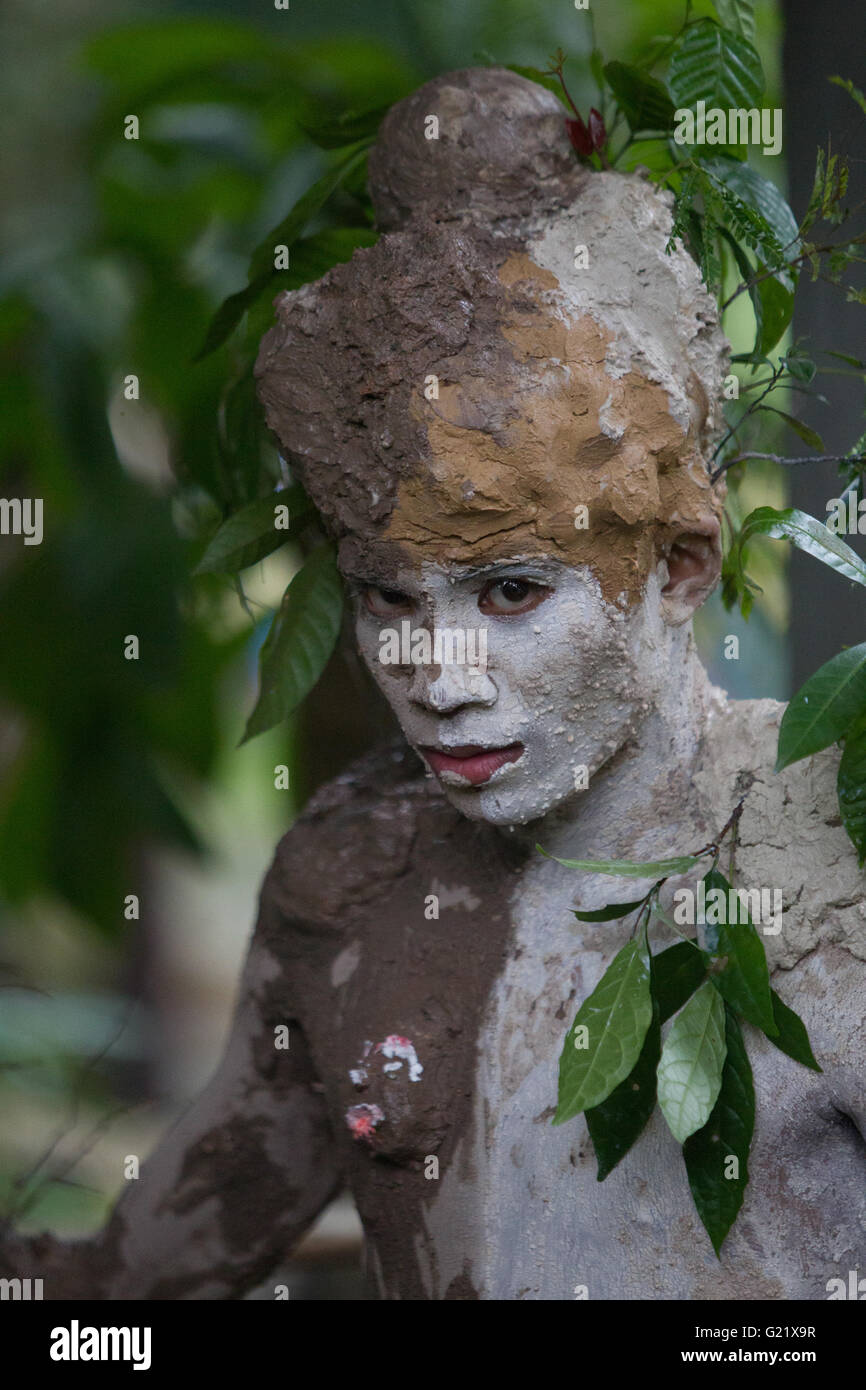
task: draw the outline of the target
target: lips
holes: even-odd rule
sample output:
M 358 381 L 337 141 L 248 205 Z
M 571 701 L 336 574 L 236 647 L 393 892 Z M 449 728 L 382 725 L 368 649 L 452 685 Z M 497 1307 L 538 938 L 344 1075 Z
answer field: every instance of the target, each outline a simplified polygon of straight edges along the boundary
M 475 786 L 485 783 L 501 766 L 518 761 L 525 751 L 523 743 L 515 743 L 504 747 L 486 749 L 476 745 L 457 746 L 446 750 L 430 747 L 421 748 L 423 756 L 435 774 L 449 773 L 456 774 Z

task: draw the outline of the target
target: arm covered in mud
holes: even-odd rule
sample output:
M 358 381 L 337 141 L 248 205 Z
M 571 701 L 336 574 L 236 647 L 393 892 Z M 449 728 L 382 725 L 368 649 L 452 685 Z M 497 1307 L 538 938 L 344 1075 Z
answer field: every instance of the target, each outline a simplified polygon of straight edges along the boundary
M 258 919 L 241 982 L 239 1000 L 225 1054 L 211 1082 L 165 1136 L 117 1204 L 103 1231 L 80 1241 L 64 1241 L 50 1235 L 24 1236 L 8 1231 L 0 1241 L 0 1277 L 42 1278 L 45 1299 L 230 1299 L 240 1297 L 274 1269 L 339 1188 L 341 1180 L 329 1123 L 302 1033 L 289 1014 L 284 967 L 273 952 L 284 926 L 274 892 L 276 864 L 264 881 Z M 275 1047 L 276 1027 L 289 1025 L 289 1048 Z

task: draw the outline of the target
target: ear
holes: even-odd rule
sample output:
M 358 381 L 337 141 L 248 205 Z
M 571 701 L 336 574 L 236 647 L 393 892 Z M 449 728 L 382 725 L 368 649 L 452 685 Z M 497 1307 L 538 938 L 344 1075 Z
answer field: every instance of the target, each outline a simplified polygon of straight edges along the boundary
M 677 626 L 687 621 L 715 588 L 721 571 L 721 534 L 719 522 L 715 517 L 710 517 L 696 527 L 675 537 L 665 557 L 668 573 L 667 582 L 662 590 L 662 613 L 666 622 L 672 626 Z

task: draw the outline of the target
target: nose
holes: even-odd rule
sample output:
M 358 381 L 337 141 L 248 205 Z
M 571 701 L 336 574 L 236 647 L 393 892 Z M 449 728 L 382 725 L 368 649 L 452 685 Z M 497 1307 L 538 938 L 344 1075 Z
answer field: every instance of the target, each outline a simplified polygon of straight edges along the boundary
M 409 700 L 425 709 L 441 714 L 451 714 L 466 706 L 491 707 L 497 699 L 497 689 L 489 675 L 478 666 L 445 663 L 441 665 L 416 666 L 409 692 Z

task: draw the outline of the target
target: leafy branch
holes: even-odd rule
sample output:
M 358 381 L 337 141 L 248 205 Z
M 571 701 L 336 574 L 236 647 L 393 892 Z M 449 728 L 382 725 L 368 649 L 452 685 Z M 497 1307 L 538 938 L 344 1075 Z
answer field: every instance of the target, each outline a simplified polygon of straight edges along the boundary
M 558 1103 L 553 1123 L 559 1125 L 584 1113 L 597 1158 L 599 1182 L 605 1179 L 638 1139 L 658 1103 L 673 1137 L 680 1144 L 694 1203 L 717 1255 L 740 1209 L 749 1178 L 748 1163 L 755 1118 L 754 1087 L 740 1021 L 757 1026 L 783 1053 L 819 1072 L 803 1022 L 772 990 L 764 946 L 747 909 L 717 865 L 726 836 L 735 844 L 745 799 L 741 799 L 714 841 L 689 855 L 656 862 L 557 860 L 561 864 L 587 872 L 656 879 L 643 899 L 574 914 L 580 921 L 605 922 L 637 913 L 634 931 L 578 1011 L 565 1040 L 560 1060 Z M 704 943 L 688 937 L 654 955 L 650 949 L 649 928 L 654 915 L 667 920 L 658 906 L 659 891 L 669 876 L 689 873 L 709 854 L 713 863 L 699 882 L 697 898 L 706 908 L 691 912 L 691 924 L 704 926 Z M 672 1017 L 673 1022 L 664 1041 L 660 1029 Z
M 711 476 L 713 482 L 736 464 L 749 461 L 767 461 L 786 467 L 826 463 L 849 464 L 866 464 L 866 454 L 831 455 L 786 456 L 766 452 L 748 451 L 730 456 Z
M 842 823 L 858 855 L 861 868 L 866 861 L 866 644 L 859 644 L 830 659 L 792 696 L 781 721 L 778 745 L 776 771 L 838 743 L 844 745 L 837 775 L 837 793 Z M 778 510 L 764 506 L 753 511 L 742 523 L 724 560 L 722 574 L 723 598 L 728 608 L 739 602 L 746 618 L 750 611 L 754 586 L 745 573 L 747 546 L 754 535 L 789 540 L 806 553 L 827 564 L 843 577 L 866 588 L 866 563 L 827 525 L 795 509 Z M 857 499 L 853 482 L 847 493 Z
M 798 269 L 807 261 L 814 265 L 816 258 L 833 256 L 857 246 L 866 245 L 866 233 L 859 234 L 844 242 L 828 242 L 817 245 L 808 244 L 798 255 L 792 257 L 786 261 L 786 268 L 790 271 Z M 720 305 L 721 310 L 725 311 L 744 293 L 750 292 L 768 279 L 775 277 L 776 271 L 763 269 L 744 280 Z M 855 257 L 851 255 L 848 260 L 855 261 Z

